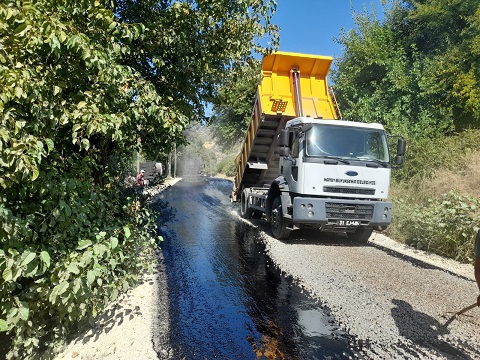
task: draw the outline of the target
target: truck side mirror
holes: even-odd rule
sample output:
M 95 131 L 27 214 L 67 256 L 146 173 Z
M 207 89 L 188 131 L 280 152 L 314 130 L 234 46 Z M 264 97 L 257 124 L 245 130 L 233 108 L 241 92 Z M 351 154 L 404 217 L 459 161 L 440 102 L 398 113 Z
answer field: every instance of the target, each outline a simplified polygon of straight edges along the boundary
M 406 150 L 406 142 L 403 138 L 399 138 L 398 140 L 397 147 L 397 154 L 395 158 L 395 164 L 398 165 L 402 165 L 404 161 L 404 157 Z
M 400 138 L 398 139 L 397 148 L 397 155 L 403 157 L 405 155 L 406 147 L 406 140 L 402 139 L 404 138 Z
M 279 134 L 278 141 L 278 146 L 283 147 L 288 147 L 289 145 L 289 132 L 288 130 L 282 129 Z
M 289 140 L 289 136 L 290 134 L 288 130 L 284 129 L 282 129 L 279 134 L 278 141 L 277 153 L 281 156 L 286 157 L 290 156 Z

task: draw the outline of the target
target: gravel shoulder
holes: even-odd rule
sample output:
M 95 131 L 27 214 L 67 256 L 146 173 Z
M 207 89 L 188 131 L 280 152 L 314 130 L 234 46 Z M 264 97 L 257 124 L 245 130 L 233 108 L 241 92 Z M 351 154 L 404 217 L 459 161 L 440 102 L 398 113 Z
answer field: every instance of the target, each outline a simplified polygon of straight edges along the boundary
M 445 359 L 471 359 L 480 357 L 480 337 L 478 330 L 480 323 L 480 310 L 476 308 L 451 320 L 452 315 L 475 302 L 478 290 L 474 281 L 473 267 L 411 249 L 380 234 L 373 235 L 368 245 L 353 243 L 338 235 L 299 233 L 293 240 L 282 242 L 272 238 L 263 231 L 261 237 L 266 246 L 268 254 L 282 271 L 291 276 L 307 291 L 331 312 L 340 326 L 352 336 L 360 358 Z

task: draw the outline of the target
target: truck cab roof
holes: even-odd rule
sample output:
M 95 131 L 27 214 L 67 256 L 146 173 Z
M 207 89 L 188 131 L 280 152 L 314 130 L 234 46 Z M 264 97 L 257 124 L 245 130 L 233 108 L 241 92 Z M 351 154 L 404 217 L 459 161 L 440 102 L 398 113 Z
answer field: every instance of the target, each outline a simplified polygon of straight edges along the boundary
M 351 121 L 344 120 L 328 119 L 321 119 L 309 117 L 299 117 L 288 121 L 286 124 L 286 128 L 297 126 L 301 124 L 320 124 L 340 126 L 366 128 L 371 129 L 384 130 L 383 125 L 378 123 L 367 123 Z

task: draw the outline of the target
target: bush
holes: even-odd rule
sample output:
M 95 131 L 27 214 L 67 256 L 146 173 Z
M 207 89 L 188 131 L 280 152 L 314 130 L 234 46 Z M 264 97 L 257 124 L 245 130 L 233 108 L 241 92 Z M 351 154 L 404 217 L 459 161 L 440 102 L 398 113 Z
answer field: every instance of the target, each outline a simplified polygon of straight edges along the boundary
M 39 178 L 40 182 L 26 183 L 16 196 L 0 197 L 0 273 L 2 277 L 0 284 L 0 331 L 6 333 L 11 342 L 7 358 L 32 358 L 43 352 L 45 358 L 51 357 L 63 345 L 68 334 L 74 331 L 86 321 L 90 321 L 112 301 L 137 282 L 138 275 L 149 268 L 155 245 L 156 215 L 149 210 L 145 203 L 146 199 L 135 194 L 133 189 L 128 189 L 112 184 L 101 189 L 90 182 L 52 176 Z M 139 261 L 139 256 L 144 255 L 145 261 Z
M 217 172 L 225 175 L 229 177 L 234 177 L 236 173 L 236 168 L 235 161 L 236 155 L 230 155 L 226 157 L 218 164 L 217 168 Z
M 480 130 L 467 130 L 453 136 L 447 137 L 413 139 L 409 139 L 407 145 L 406 161 L 402 169 L 397 170 L 393 172 L 393 179 L 398 182 L 403 183 L 407 183 L 413 186 L 420 184 L 427 179 L 431 179 L 439 169 L 444 169 L 448 170 L 453 169 L 458 170 L 464 168 L 465 164 L 461 159 L 470 152 L 477 150 L 480 142 Z
M 405 243 L 419 249 L 435 253 L 439 255 L 467 263 L 473 261 L 473 253 L 474 239 L 480 223 L 480 200 L 474 197 L 461 194 L 455 191 L 451 191 L 439 197 L 430 199 L 426 205 L 416 204 L 400 201 L 395 202 L 395 217 L 394 232 L 400 233 Z

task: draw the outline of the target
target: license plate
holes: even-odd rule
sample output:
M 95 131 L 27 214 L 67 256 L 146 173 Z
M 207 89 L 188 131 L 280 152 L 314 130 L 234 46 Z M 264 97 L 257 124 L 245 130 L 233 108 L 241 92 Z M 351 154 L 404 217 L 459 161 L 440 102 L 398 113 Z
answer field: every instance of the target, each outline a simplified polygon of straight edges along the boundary
M 341 220 L 340 220 L 337 220 L 337 225 L 346 226 L 358 226 L 360 225 L 360 221 Z

